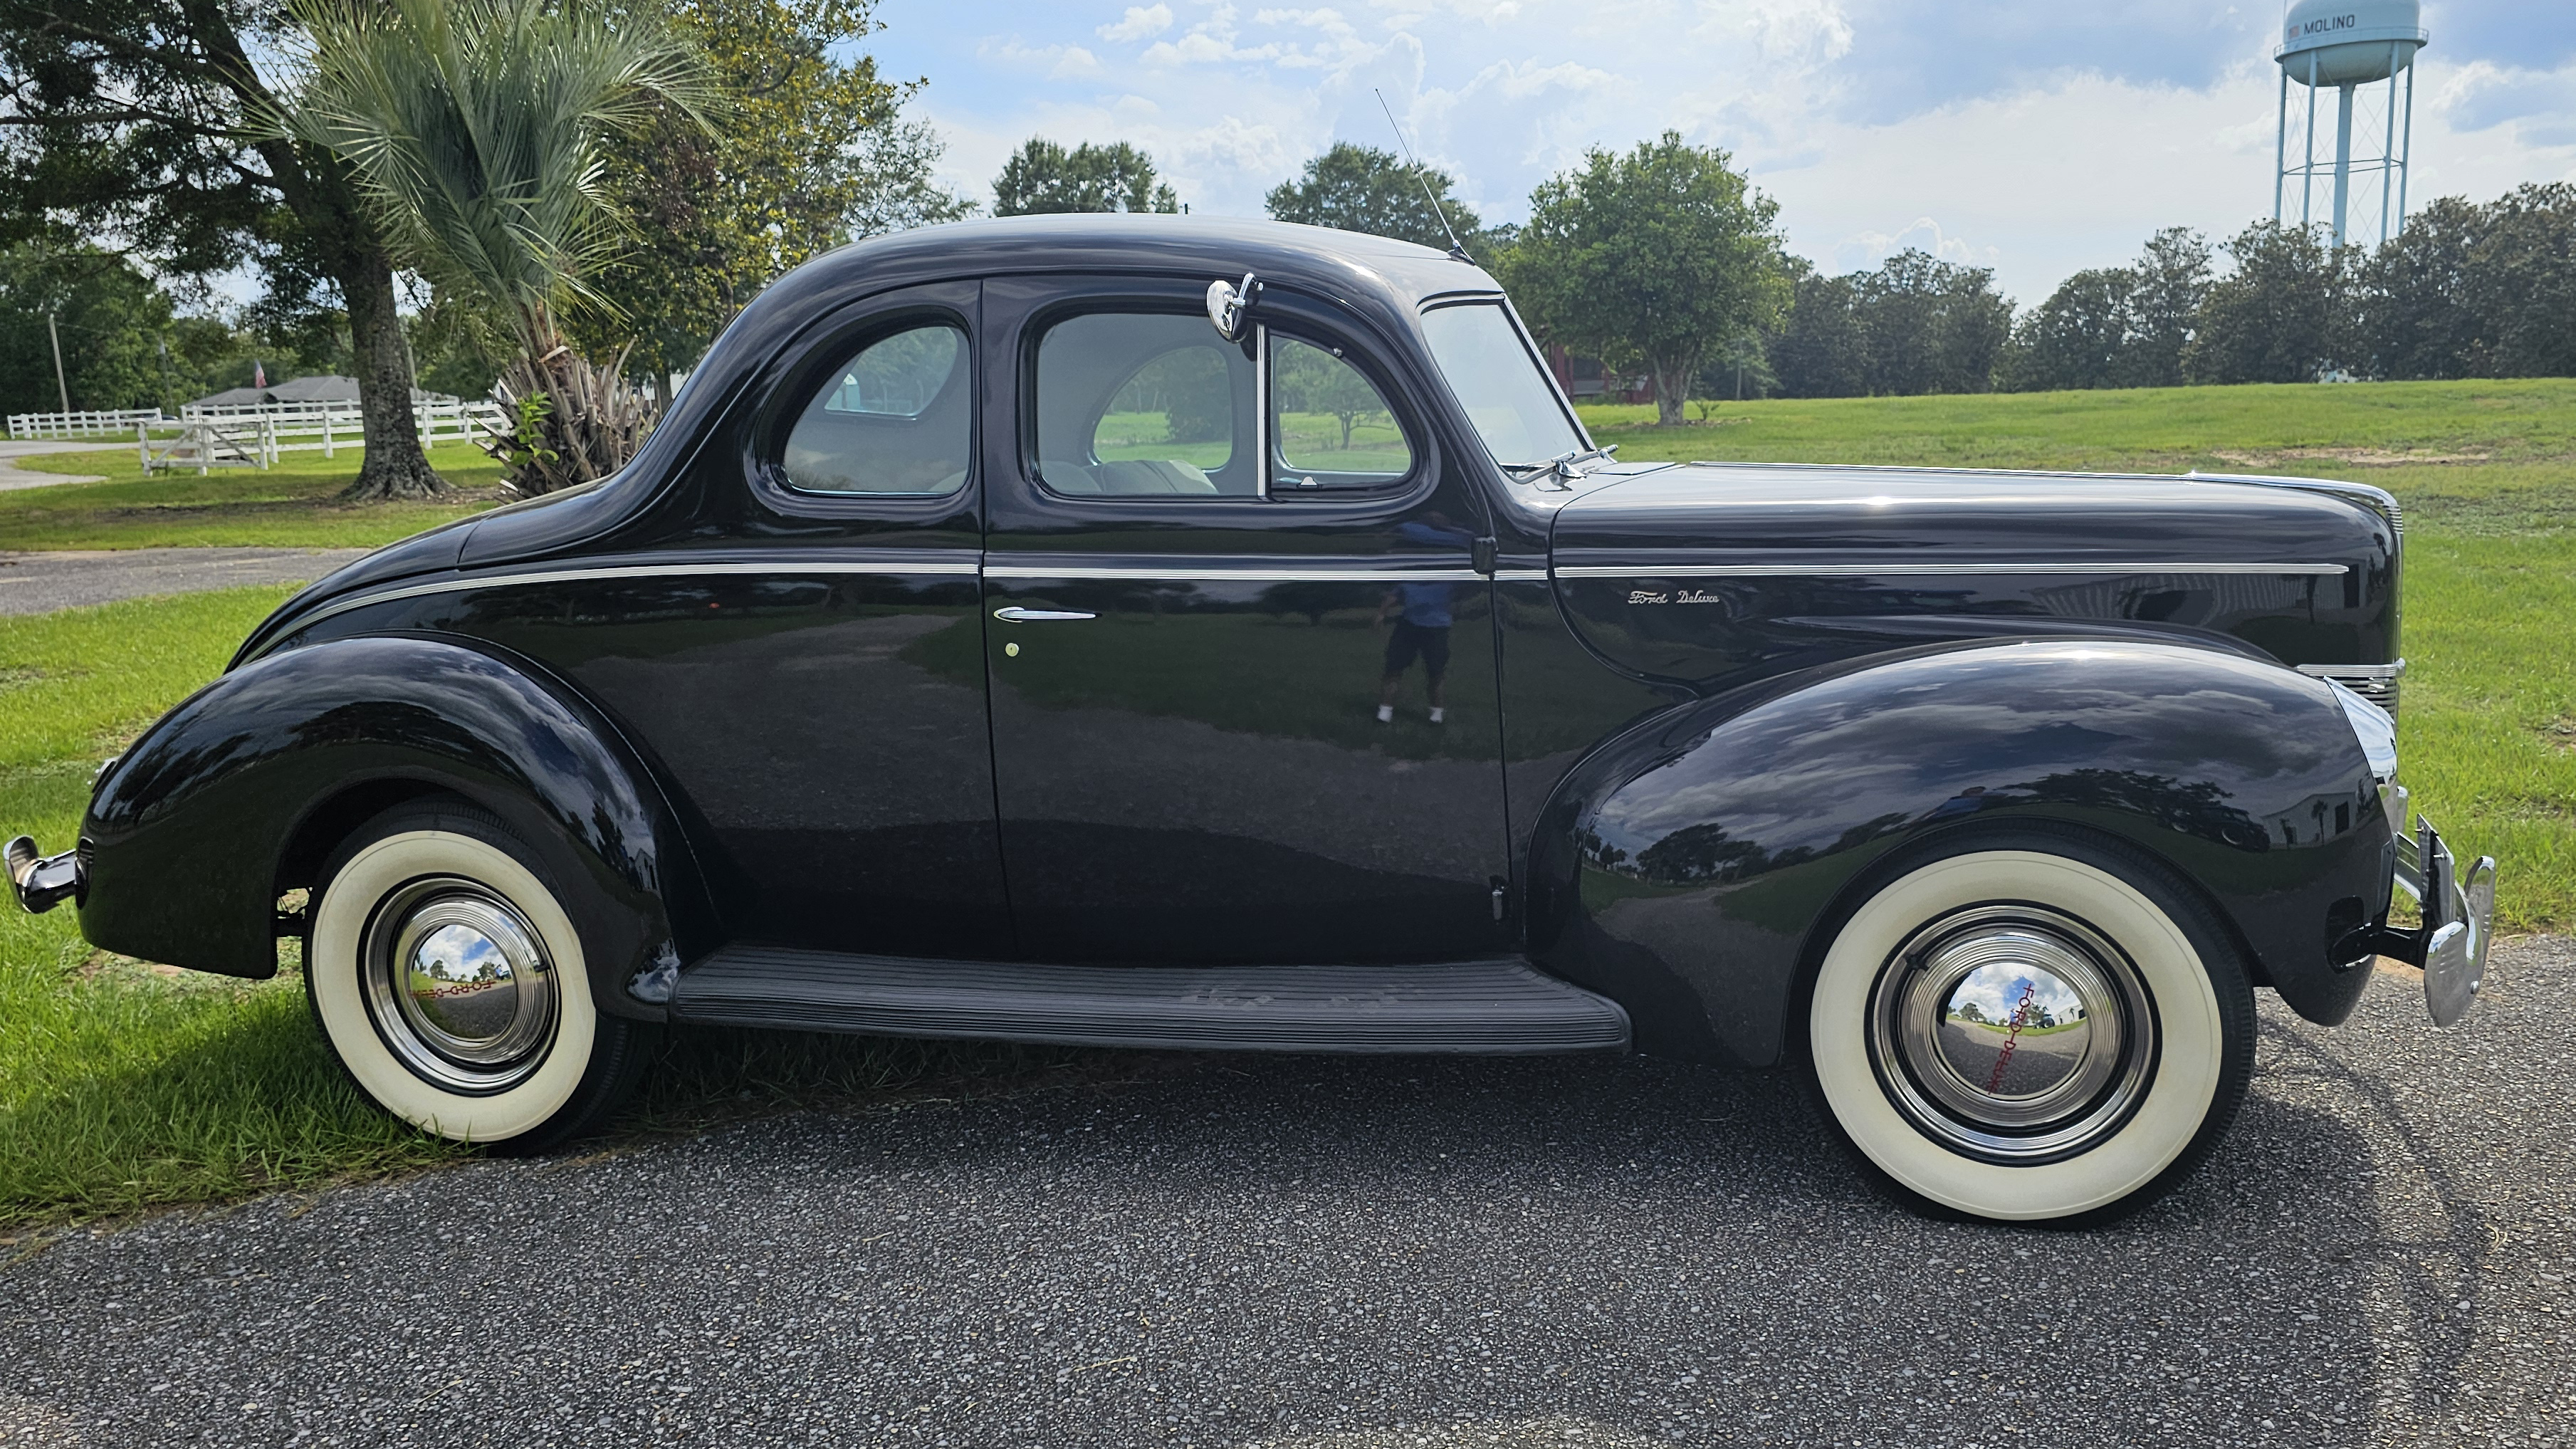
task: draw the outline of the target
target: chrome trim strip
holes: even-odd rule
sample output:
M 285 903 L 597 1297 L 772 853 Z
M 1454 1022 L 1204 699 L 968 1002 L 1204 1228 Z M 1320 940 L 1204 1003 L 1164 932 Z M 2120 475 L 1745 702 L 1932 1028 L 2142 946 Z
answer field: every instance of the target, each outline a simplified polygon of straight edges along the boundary
M 1104 566 L 1071 564 L 1051 566 L 988 564 L 984 571 L 987 578 L 1018 580 L 1129 580 L 1181 582 L 1343 582 L 1399 584 L 1409 582 L 1480 582 L 1487 577 L 1471 568 L 1395 568 L 1187 567 Z
M 2406 662 L 2403 658 L 2387 664 L 2337 664 L 2296 666 L 2298 672 L 2315 677 L 2337 680 L 2394 681 L 2406 672 Z
M 1497 582 L 1547 582 L 1550 577 L 1549 571 L 1543 568 L 1535 569 L 1499 568 L 1492 577 Z
M 2295 575 L 2339 576 L 2349 571 L 2346 565 L 2317 563 L 2166 561 L 1917 563 L 1891 561 L 1879 563 L 1858 563 L 1562 565 L 1553 570 L 1559 578 L 1814 577 L 2024 575 L 2173 575 L 2198 574 Z
M 976 577 L 980 567 L 972 562 L 887 560 L 866 562 L 645 564 L 459 577 L 350 596 L 321 605 L 297 623 L 299 628 L 361 607 L 439 594 L 550 583 L 630 578 L 760 575 L 794 577 L 822 574 Z
M 1271 444 L 1269 433 L 1269 418 L 1271 382 L 1268 332 L 1265 324 L 1256 323 L 1254 327 L 1255 344 L 1253 361 L 1255 369 L 1254 468 L 1255 497 L 1265 499 L 1270 496 Z

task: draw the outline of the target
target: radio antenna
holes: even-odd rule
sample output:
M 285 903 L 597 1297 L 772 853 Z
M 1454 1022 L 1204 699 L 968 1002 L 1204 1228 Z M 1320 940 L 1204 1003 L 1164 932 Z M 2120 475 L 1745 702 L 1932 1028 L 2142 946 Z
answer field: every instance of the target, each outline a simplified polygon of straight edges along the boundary
M 1381 90 L 1373 87 L 1373 94 L 1377 97 L 1404 154 L 1434 213 L 1451 243 L 1450 256 L 1472 265 L 1473 261 L 1452 227 L 1436 195 L 1430 187 L 1423 171 Z

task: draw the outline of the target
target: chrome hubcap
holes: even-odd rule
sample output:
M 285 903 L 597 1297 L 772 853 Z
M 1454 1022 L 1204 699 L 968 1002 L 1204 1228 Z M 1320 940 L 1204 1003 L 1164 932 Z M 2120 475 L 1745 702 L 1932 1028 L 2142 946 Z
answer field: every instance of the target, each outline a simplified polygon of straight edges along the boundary
M 459 1092 L 484 1093 L 506 1089 L 534 1071 L 551 1040 L 558 1010 L 558 981 L 535 930 L 511 904 L 471 880 L 440 876 L 407 884 L 382 903 L 368 929 L 361 969 L 365 993 L 379 1033 L 408 1068 L 436 1085 Z
M 1967 1155 L 2010 1163 L 2054 1160 L 2082 1152 L 2118 1130 L 2143 1096 L 2154 1066 L 2156 1038 L 2153 1008 L 2136 969 L 2112 942 L 2074 918 L 2039 907 L 1991 904 L 1954 913 L 1923 928 L 1890 960 L 1873 993 L 1871 1043 L 1875 1066 L 1892 1102 L 1925 1135 Z

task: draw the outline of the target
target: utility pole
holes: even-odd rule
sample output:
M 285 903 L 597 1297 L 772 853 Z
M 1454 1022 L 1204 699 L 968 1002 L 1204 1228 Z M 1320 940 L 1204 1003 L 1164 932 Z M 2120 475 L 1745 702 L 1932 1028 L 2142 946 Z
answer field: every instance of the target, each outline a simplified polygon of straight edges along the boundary
M 62 412 L 67 415 L 71 412 L 69 404 L 57 324 L 58 311 L 48 311 L 48 326 L 58 384 L 58 396 Z

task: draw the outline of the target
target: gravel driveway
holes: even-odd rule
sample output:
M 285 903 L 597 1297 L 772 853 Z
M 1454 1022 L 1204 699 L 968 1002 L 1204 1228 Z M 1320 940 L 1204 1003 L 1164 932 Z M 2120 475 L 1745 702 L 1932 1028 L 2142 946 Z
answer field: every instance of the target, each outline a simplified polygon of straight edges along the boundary
M 125 599 L 260 584 L 310 582 L 371 551 L 366 549 L 304 549 L 261 547 L 177 547 L 167 548 L 0 553 L 0 614 L 29 614 Z
M 2432 1033 L 2411 985 L 2383 975 L 2352 1025 L 2326 1033 L 2266 1004 L 2257 1089 L 2218 1161 L 2176 1196 L 2120 1228 L 2081 1234 L 1929 1223 L 1877 1203 L 1818 1139 L 1782 1078 L 1614 1059 L 1510 1061 L 1208 1059 L 1128 1085 L 759 1121 L 659 1145 L 539 1161 L 487 1161 L 414 1178 L 59 1236 L 0 1273 L 0 1444 L 736 1445 L 773 1444 L 1374 1446 L 1917 1443 L 1942 1445 L 2564 1443 L 2576 1396 L 2576 1113 L 2565 1084 L 2576 1037 L 2576 943 L 2541 939 L 2499 951 L 2496 993 L 2463 1028 Z

